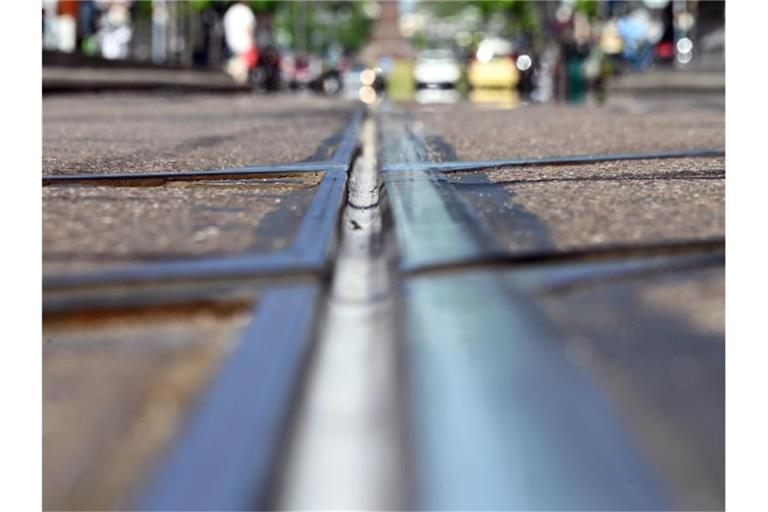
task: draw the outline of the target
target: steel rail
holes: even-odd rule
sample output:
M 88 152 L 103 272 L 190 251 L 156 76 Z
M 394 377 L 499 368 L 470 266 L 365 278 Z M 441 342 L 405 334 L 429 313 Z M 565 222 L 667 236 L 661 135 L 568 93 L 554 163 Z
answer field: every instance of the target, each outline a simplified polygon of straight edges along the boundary
M 135 509 L 144 510 L 259 510 L 264 508 L 278 451 L 283 438 L 285 424 L 309 348 L 319 291 L 319 286 L 306 284 L 269 289 L 263 296 L 251 322 L 246 328 L 239 344 L 221 367 L 199 405 L 148 479 L 145 487 L 136 499 Z
M 725 156 L 725 150 L 709 149 L 694 149 L 690 150 L 643 152 L 623 152 L 600 154 L 522 158 L 514 158 L 491 160 L 436 162 L 395 162 L 386 164 L 382 169 L 383 172 L 407 172 L 429 170 L 443 172 L 479 171 L 504 167 L 523 167 L 549 165 L 581 165 L 612 161 L 656 159 L 691 158 L 718 157 Z
M 394 225 L 399 254 L 398 269 L 405 273 L 418 268 L 449 265 L 456 262 L 486 260 L 498 257 L 506 252 L 495 239 L 480 218 L 442 175 L 433 171 L 416 171 L 412 172 L 383 173 L 385 188 L 385 197 L 395 218 L 402 223 Z M 440 218 L 450 218 L 451 222 L 419 222 L 422 215 L 425 219 Z
M 349 123 L 343 132 L 341 141 L 340 142 L 331 158 L 331 162 L 344 166 L 345 170 L 350 171 L 352 163 L 359 149 L 359 142 L 358 138 L 361 125 L 366 113 L 366 109 L 364 105 L 358 104 Z
M 561 339 L 526 298 L 494 272 L 488 270 L 435 275 L 408 276 L 403 285 L 406 382 L 415 477 L 413 509 L 658 509 L 669 507 L 668 497 L 626 431 L 607 397 L 588 376 L 570 363 L 560 349 Z M 495 253 L 497 244 L 487 243 L 487 227 L 465 221 L 467 205 L 457 200 L 450 184 L 435 177 L 429 163 L 413 159 L 413 167 L 383 168 L 387 202 L 392 212 L 398 247 L 406 267 L 435 260 L 426 256 L 442 252 L 441 259 L 448 260 Z M 390 148 L 392 158 L 425 155 L 424 148 L 400 149 L 419 144 L 407 129 L 393 129 L 384 112 L 382 148 Z M 400 136 L 399 142 L 385 139 Z
M 380 120 L 381 143 L 379 153 L 380 170 L 383 178 L 383 195 L 395 219 L 395 233 L 399 254 L 398 267 L 402 272 L 410 268 L 449 262 L 484 258 L 503 253 L 503 249 L 468 203 L 462 199 L 444 176 L 437 172 L 424 168 L 419 168 L 418 164 L 427 161 L 427 149 L 403 121 L 393 119 L 393 113 L 385 111 Z M 391 161 L 413 161 L 415 165 L 412 171 L 391 171 Z M 431 222 L 430 219 L 442 219 L 449 218 L 451 222 Z
M 562 337 L 527 299 L 514 291 L 497 273 L 484 270 L 447 275 L 411 277 L 404 286 L 407 378 L 410 394 L 409 408 L 416 479 L 414 509 L 590 510 L 667 509 L 671 504 L 666 492 L 617 413 L 614 404 L 589 374 L 571 363 L 564 352 Z

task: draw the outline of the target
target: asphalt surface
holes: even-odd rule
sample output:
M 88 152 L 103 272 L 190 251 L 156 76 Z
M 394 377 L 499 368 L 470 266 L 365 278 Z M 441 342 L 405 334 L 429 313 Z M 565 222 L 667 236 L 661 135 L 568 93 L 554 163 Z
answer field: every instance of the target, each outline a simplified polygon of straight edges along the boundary
M 723 159 L 683 159 L 671 160 L 617 162 L 589 165 L 496 170 L 488 173 L 462 173 L 450 176 L 457 188 L 489 225 L 495 236 L 512 252 L 539 250 L 565 250 L 616 245 L 723 238 L 725 234 L 725 175 Z
M 637 112 L 615 106 L 525 105 L 509 109 L 499 109 L 489 105 L 462 102 L 450 105 L 432 105 L 414 106 L 417 130 L 421 127 L 432 161 L 479 160 L 521 157 L 578 155 L 599 153 L 709 148 L 725 149 L 725 129 L 724 112 L 706 108 L 685 108 L 681 107 Z
M 724 504 L 724 319 L 725 157 L 671 158 L 484 169 L 440 174 L 430 171 L 374 173 L 375 151 L 366 145 L 367 178 L 351 177 L 352 198 L 364 202 L 336 213 L 333 199 L 311 211 L 319 194 L 333 196 L 321 173 L 113 186 L 51 184 L 43 188 L 43 269 L 46 277 L 166 261 L 189 261 L 250 254 L 285 257 L 298 237 L 332 248 L 325 262 L 308 274 L 264 282 L 243 296 L 242 283 L 212 280 L 218 291 L 197 287 L 193 294 L 161 284 L 142 286 L 139 307 L 123 300 L 126 288 L 118 282 L 56 313 L 44 314 L 44 506 L 47 510 L 129 507 L 198 405 L 211 413 L 201 425 L 210 425 L 220 407 L 258 407 L 265 414 L 242 414 L 237 425 L 217 425 L 217 451 L 180 454 L 181 461 L 260 448 L 244 431 L 277 432 L 263 452 L 235 461 L 271 482 L 269 450 L 284 449 L 279 432 L 294 432 L 290 411 L 298 389 L 314 403 L 331 403 L 346 417 L 368 417 L 355 408 L 384 403 L 376 413 L 402 418 L 405 438 L 387 438 L 387 459 L 406 483 L 390 501 L 416 508 L 556 508 L 561 504 L 602 504 L 600 508 L 722 508 Z M 48 96 L 43 101 L 43 174 L 172 172 L 302 161 L 330 161 L 355 106 L 337 99 L 292 96 L 128 94 Z M 705 99 L 610 99 L 606 105 L 521 105 L 512 109 L 477 103 L 383 106 L 368 111 L 378 129 L 378 165 L 542 157 L 618 152 L 724 148 L 724 110 L 718 101 Z M 344 339 L 345 321 L 329 322 L 321 337 L 313 327 L 328 322 L 321 307 L 330 297 L 329 282 L 334 282 L 336 307 L 380 311 L 382 304 L 394 304 L 379 329 L 398 344 L 396 359 L 381 360 L 386 351 L 350 351 L 372 380 L 370 400 L 335 402 L 322 393 L 339 392 L 337 369 L 351 361 L 317 356 Z M 339 474 L 359 475 L 356 508 L 366 508 L 366 492 L 381 489 L 373 476 L 394 471 L 361 471 L 354 461 L 374 459 L 349 455 L 336 461 Z M 211 404 L 209 384 L 221 376 L 219 391 L 243 390 L 227 381 L 227 368 L 237 366 L 258 384 L 243 404 L 226 395 Z M 283 488 L 341 497 L 344 492 L 309 481 L 283 482 Z M 306 411 L 328 439 L 342 439 L 322 409 Z M 310 237 L 323 229 L 305 221 L 326 216 L 345 229 Z M 304 352 L 317 378 L 316 394 L 307 395 Z M 171 474 L 169 487 L 156 491 L 164 500 L 186 484 Z M 387 290 L 373 294 L 372 273 L 386 274 Z M 279 503 L 313 503 L 307 496 L 281 495 Z M 258 485 L 239 472 L 236 487 L 253 490 Z M 369 332 L 364 316 L 352 315 L 358 332 Z M 528 253 L 555 258 L 525 262 L 514 258 Z M 95 307 L 101 295 L 121 307 Z M 267 301 L 270 315 L 254 323 Z M 239 286 L 239 300 L 222 299 Z M 298 445 L 312 463 L 312 446 Z M 201 483 L 196 493 L 212 496 Z M 384 219 L 371 230 L 370 218 Z M 280 289 L 289 280 L 296 289 Z
M 339 100 L 290 96 L 258 97 L 248 94 L 218 96 L 210 94 L 111 94 L 50 96 L 43 98 L 43 174 L 109 173 L 153 171 L 177 171 L 234 167 L 306 160 L 324 160 L 332 153 L 338 143 L 338 137 L 352 111 L 352 103 Z

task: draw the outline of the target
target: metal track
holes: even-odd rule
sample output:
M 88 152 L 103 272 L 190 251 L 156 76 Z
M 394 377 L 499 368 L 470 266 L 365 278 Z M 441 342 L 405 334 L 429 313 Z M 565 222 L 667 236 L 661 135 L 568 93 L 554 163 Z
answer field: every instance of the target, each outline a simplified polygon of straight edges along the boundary
M 166 457 L 148 479 L 148 486 L 138 499 L 135 508 L 143 510 L 245 510 L 262 509 L 269 487 L 272 472 L 299 377 L 308 352 L 319 289 L 316 285 L 296 285 L 269 289 L 264 295 L 253 320 L 246 330 L 238 346 L 221 368 L 197 409 L 187 423 Z
M 569 362 L 558 349 L 559 337 L 520 293 L 487 270 L 405 277 L 403 292 L 405 319 L 405 355 L 415 478 L 413 509 L 547 509 L 664 508 L 670 503 L 601 390 Z M 401 270 L 496 254 L 498 248 L 466 204 L 459 200 L 448 183 L 435 176 L 431 163 L 415 160 L 426 152 L 402 122 L 386 114 L 382 122 L 383 138 L 400 136 L 398 142 L 383 141 L 385 150 L 383 175 L 401 257 Z M 388 163 L 403 156 L 415 159 L 394 165 Z

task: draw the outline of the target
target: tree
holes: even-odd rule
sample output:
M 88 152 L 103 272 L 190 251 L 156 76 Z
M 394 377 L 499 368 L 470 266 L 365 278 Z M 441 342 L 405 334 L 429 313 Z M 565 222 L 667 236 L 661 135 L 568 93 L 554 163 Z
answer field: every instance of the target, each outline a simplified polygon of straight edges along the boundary
M 336 1 L 326 1 L 322 2 L 278 2 L 275 17 L 275 28 L 288 38 L 287 45 L 298 51 L 306 51 L 312 53 L 324 53 L 333 45 L 340 45 L 346 53 L 351 53 L 360 49 L 370 38 L 374 21 L 366 10 L 366 4 L 362 2 Z
M 531 36 L 535 34 L 539 31 L 539 26 L 538 21 L 533 3 L 529 1 L 519 0 L 479 0 L 472 3 L 478 7 L 486 20 L 495 14 L 501 15 L 505 18 L 507 35 L 511 36 L 521 32 Z

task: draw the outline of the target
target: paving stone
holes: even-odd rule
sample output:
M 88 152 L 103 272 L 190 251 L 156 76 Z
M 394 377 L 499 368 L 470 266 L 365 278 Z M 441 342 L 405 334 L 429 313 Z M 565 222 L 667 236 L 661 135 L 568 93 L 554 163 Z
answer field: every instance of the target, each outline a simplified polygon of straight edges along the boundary
M 46 272 L 91 268 L 97 266 L 164 260 L 239 254 L 247 252 L 263 252 L 284 249 L 290 242 L 322 176 L 319 172 L 295 177 L 264 180 L 198 182 L 174 182 L 160 187 L 109 187 L 51 186 L 43 188 L 43 259 Z
M 354 107 L 352 102 L 337 99 L 316 97 L 194 94 L 179 95 L 111 93 L 53 96 L 43 98 L 43 174 L 103 173 L 192 170 L 234 167 L 305 160 L 328 159 L 338 143 L 339 135 L 348 122 Z
M 721 238 L 725 237 L 725 185 L 724 162 L 720 159 L 692 159 L 682 161 L 668 160 L 615 162 L 590 165 L 496 170 L 488 173 L 465 173 L 450 176 L 460 192 L 490 226 L 492 232 L 509 251 L 516 252 L 539 250 L 568 250 L 627 244 L 643 244 Z
M 585 154 L 696 149 L 723 149 L 725 145 L 725 120 L 724 111 L 700 108 L 677 109 L 661 111 L 635 112 L 623 109 L 581 105 L 525 105 L 511 109 L 502 109 L 465 102 L 449 105 L 415 106 L 417 127 L 428 143 L 431 158 L 436 161 L 501 159 L 505 158 L 579 155 Z

